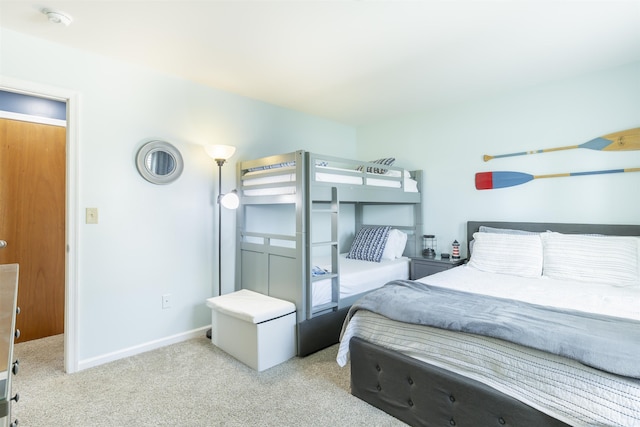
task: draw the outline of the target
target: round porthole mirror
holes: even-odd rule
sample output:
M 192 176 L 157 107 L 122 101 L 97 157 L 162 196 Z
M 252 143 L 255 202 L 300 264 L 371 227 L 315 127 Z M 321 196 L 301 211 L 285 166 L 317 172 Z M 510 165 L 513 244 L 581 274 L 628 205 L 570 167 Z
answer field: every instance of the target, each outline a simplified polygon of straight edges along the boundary
M 180 153 L 174 146 L 169 143 L 164 141 L 155 140 L 145 143 L 139 150 L 136 157 L 136 164 L 139 172 L 143 178 L 152 183 L 161 185 L 170 183 L 178 179 L 182 172 L 184 167 L 182 157 Z

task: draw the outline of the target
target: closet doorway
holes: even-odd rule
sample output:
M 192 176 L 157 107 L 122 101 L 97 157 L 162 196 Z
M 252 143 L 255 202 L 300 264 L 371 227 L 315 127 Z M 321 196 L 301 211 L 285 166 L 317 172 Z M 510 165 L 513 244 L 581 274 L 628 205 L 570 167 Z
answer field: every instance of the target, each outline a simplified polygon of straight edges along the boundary
M 12 78 L 0 75 L 0 91 L 7 91 L 60 102 L 65 110 L 66 120 L 63 124 L 58 123 L 60 127 L 65 127 L 66 139 L 64 167 L 66 184 L 64 205 L 65 213 L 64 223 L 65 241 L 63 246 L 64 256 L 64 337 L 64 370 L 68 373 L 73 373 L 79 370 L 78 352 L 79 342 L 77 329 L 78 321 L 78 225 L 78 167 L 79 115 L 80 93 L 75 91 Z M 3 114 L 3 118 L 17 119 L 10 114 Z M 42 124 L 51 124 L 45 120 Z
M 8 243 L 0 252 L 0 263 L 18 263 L 20 267 L 18 302 L 21 312 L 16 319 L 16 325 L 20 332 L 17 343 L 64 333 L 65 295 L 65 254 L 66 130 L 64 126 L 31 122 L 27 117 L 19 120 L 0 118 L 0 237 Z

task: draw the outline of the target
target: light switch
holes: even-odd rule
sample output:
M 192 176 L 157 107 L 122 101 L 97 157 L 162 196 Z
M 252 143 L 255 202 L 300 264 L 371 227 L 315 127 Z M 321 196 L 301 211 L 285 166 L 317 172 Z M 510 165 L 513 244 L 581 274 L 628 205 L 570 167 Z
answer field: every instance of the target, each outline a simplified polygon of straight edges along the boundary
M 86 224 L 98 224 L 98 208 L 86 208 Z

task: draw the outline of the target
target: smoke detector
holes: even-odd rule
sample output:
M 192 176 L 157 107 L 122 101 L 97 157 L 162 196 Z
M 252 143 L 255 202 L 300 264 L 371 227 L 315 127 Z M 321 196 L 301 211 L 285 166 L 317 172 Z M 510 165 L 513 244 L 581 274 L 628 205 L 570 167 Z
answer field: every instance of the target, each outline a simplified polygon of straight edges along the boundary
M 72 17 L 64 12 L 59 11 L 45 8 L 40 11 L 46 15 L 49 21 L 56 24 L 63 24 L 68 27 L 72 22 Z

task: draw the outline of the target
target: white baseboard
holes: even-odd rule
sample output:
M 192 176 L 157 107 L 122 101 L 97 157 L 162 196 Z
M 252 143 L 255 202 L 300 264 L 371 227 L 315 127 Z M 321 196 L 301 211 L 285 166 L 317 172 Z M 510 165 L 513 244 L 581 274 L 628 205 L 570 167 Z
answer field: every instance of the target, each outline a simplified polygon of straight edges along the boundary
M 173 344 L 199 337 L 204 336 L 210 326 L 206 326 L 200 328 L 149 342 L 107 354 L 82 360 L 78 362 L 78 371 L 108 363 L 114 361 L 139 354 Z

